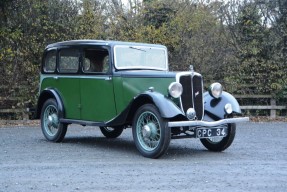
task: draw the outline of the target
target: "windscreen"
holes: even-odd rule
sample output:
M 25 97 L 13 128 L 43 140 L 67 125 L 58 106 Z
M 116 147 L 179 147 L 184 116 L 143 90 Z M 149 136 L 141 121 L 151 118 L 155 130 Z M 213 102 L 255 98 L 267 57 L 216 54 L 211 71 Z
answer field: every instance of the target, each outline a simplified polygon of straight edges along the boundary
M 167 58 L 167 52 L 165 48 L 156 47 L 142 46 L 125 46 L 121 45 L 119 46 L 115 46 L 114 50 L 115 54 L 115 67 L 118 69 L 147 69 L 162 70 L 166 70 L 168 69 Z

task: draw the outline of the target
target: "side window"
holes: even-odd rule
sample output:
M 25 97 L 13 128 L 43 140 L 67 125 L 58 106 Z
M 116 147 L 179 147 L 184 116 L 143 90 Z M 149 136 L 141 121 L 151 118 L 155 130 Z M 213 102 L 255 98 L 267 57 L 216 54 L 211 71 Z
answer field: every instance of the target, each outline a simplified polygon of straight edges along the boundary
M 61 49 L 59 55 L 59 72 L 62 73 L 76 73 L 78 72 L 79 64 L 79 60 L 80 54 L 79 50 L 75 49 Z
M 109 54 L 107 50 L 101 49 L 103 50 L 95 49 L 86 49 L 84 50 L 83 67 L 83 72 L 88 73 L 107 73 L 109 69 Z
M 55 72 L 56 66 L 56 51 L 54 50 L 52 51 L 50 51 L 46 54 L 43 68 L 44 72 L 49 73 L 51 73 Z

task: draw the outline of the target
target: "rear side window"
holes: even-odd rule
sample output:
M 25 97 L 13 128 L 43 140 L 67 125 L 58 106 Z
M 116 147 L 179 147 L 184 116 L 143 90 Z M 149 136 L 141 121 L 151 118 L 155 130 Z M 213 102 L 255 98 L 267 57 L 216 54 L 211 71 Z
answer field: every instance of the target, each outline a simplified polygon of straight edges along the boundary
M 55 71 L 56 67 L 56 51 L 54 50 L 52 51 L 51 51 L 46 54 L 45 61 L 43 69 L 44 69 L 44 72 L 49 73 L 53 73 Z
M 80 51 L 76 49 L 61 49 L 59 53 L 59 72 L 62 73 L 77 73 L 79 68 L 79 63 Z
M 109 55 L 108 51 L 103 49 L 99 50 L 95 49 L 86 49 L 84 50 L 83 65 L 83 72 L 86 73 L 107 73 L 109 69 Z

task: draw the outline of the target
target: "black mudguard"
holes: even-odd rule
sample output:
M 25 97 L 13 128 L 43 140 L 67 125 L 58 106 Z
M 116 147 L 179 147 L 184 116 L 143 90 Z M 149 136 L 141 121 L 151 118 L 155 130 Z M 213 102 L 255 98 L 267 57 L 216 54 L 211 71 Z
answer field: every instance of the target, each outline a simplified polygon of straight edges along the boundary
M 42 107 L 44 103 L 47 99 L 54 98 L 56 101 L 58 105 L 58 110 L 59 116 L 60 118 L 64 118 L 64 106 L 61 98 L 59 94 L 55 89 L 51 89 L 47 88 L 48 89 L 45 89 L 41 92 L 39 97 L 38 100 L 36 111 L 36 119 L 39 119 L 41 114 Z
M 145 92 L 134 99 L 134 102 L 138 102 L 140 100 L 144 97 L 148 97 L 152 100 L 155 105 L 159 110 L 160 113 L 163 118 L 173 118 L 179 115 L 184 115 L 180 108 L 172 101 L 171 100 L 160 93 L 156 92 L 146 91 L 148 92 Z
M 171 100 L 160 93 L 152 91 L 147 91 L 140 94 L 133 98 L 133 99 L 124 111 L 120 113 L 117 117 L 110 121 L 105 124 L 108 126 L 113 126 L 126 124 L 130 124 L 132 121 L 134 115 L 139 107 L 145 104 L 149 103 L 153 103 L 158 109 L 162 117 L 168 119 L 183 119 L 187 120 L 184 114 L 178 106 L 172 101 Z
M 232 95 L 227 92 L 224 92 L 223 90 L 222 96 L 219 98 L 218 99 L 214 98 L 207 92 L 204 93 L 204 104 L 205 116 L 205 120 L 207 120 L 206 117 L 206 115 L 213 119 L 214 120 L 224 119 L 228 114 L 226 113 L 224 108 L 227 103 L 229 103 L 232 105 L 233 113 L 234 114 L 241 114 L 241 110 L 239 105 L 237 101 Z

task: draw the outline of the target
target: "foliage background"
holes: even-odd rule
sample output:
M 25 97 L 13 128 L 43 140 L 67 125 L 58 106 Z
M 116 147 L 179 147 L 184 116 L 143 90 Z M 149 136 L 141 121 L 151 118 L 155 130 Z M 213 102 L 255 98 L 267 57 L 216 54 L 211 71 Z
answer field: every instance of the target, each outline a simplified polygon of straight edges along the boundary
M 203 74 L 206 85 L 213 81 L 219 81 L 224 85 L 225 89 L 234 94 L 270 94 L 278 100 L 287 99 L 287 1 L 283 0 L 182 0 L 128 0 L 128 4 L 124 4 L 122 0 L 0 0 L 0 108 L 22 108 L 35 105 L 38 92 L 39 74 L 42 52 L 47 44 L 74 39 L 100 39 L 157 43 L 166 45 L 169 50 L 170 69 L 174 71 L 188 70 L 190 65 L 194 66 L 195 70 Z

